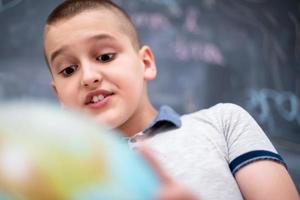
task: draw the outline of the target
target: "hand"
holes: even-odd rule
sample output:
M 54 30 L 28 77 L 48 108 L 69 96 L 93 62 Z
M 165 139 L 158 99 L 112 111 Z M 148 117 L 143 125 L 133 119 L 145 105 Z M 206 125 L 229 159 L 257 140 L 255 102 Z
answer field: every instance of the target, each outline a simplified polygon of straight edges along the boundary
M 167 174 L 161 167 L 158 162 L 148 148 L 143 144 L 136 147 L 137 151 L 141 153 L 142 155 L 150 165 L 157 175 L 161 183 L 161 187 L 159 191 L 158 192 L 156 200 L 201 200 L 194 196 L 194 194 L 182 185 L 177 182 L 168 175 Z

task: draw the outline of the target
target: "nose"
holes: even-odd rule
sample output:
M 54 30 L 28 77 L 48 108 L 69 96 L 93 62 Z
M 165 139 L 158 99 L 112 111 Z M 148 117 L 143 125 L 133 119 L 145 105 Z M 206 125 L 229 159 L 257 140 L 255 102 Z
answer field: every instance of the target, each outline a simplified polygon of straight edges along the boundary
M 82 72 L 82 76 L 81 85 L 86 88 L 91 89 L 96 89 L 100 84 L 102 80 L 102 76 L 101 72 L 98 71 L 94 69 L 90 66 L 86 67 L 81 67 L 83 68 Z

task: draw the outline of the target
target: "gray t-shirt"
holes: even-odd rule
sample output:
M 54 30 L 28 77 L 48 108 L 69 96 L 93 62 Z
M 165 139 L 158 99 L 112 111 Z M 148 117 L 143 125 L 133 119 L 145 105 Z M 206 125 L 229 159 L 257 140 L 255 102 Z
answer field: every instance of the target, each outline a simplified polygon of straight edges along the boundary
M 239 200 L 244 199 L 235 180 L 234 175 L 240 168 L 256 160 L 265 159 L 269 159 L 284 163 L 263 131 L 255 121 L 245 110 L 238 106 L 233 104 L 218 104 L 208 109 L 204 109 L 197 112 L 176 118 L 176 113 L 168 107 L 161 109 L 158 115 L 152 124 L 144 132 L 149 137 L 144 141 L 149 146 L 161 164 L 163 169 L 179 182 L 185 185 L 193 191 L 202 200 Z M 128 142 L 132 148 L 136 143 L 133 136 Z M 139 133 L 136 135 L 141 135 L 144 133 Z

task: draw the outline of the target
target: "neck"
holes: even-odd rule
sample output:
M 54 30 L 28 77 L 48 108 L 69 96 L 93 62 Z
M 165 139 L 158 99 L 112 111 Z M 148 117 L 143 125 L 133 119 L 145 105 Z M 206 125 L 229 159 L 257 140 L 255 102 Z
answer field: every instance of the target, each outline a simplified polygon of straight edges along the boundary
M 132 117 L 123 124 L 117 128 L 117 129 L 122 132 L 125 136 L 130 137 L 144 130 L 151 122 L 155 117 L 157 113 L 157 111 L 149 101 L 148 102 L 147 100 L 146 105 L 140 106 L 145 109 L 138 109 Z

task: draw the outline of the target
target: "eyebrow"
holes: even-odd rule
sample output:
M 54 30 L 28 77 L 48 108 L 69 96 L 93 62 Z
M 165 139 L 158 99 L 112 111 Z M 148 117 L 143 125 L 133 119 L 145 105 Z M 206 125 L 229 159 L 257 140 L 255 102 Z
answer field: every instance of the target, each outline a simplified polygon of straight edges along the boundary
M 88 41 L 99 40 L 108 40 L 106 39 L 112 40 L 116 40 L 115 37 L 112 36 L 108 34 L 99 34 L 95 35 L 88 39 Z M 64 46 L 57 50 L 52 53 L 50 57 L 50 62 L 52 63 L 54 59 L 68 48 L 68 45 Z

